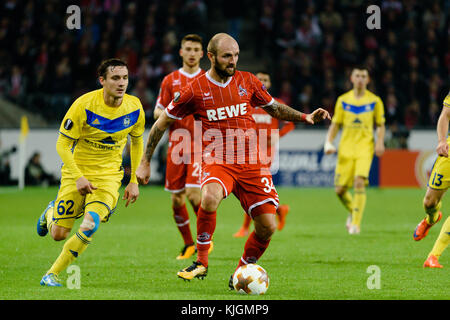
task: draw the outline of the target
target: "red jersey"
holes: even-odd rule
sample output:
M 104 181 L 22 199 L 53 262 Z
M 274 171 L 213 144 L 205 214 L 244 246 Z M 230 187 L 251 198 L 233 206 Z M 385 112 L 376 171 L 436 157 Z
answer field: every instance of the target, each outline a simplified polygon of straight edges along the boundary
M 264 109 L 256 107 L 253 112 L 253 117 L 255 121 L 257 130 L 262 129 L 270 130 L 272 129 L 280 129 L 279 133 L 279 138 L 285 135 L 289 132 L 296 128 L 293 122 L 280 120 L 269 115 Z M 277 101 L 283 104 L 285 104 L 283 101 L 277 98 L 273 98 Z M 280 125 L 282 125 L 281 130 Z
M 260 166 L 255 122 L 252 116 L 254 106 L 262 107 L 271 105 L 274 101 L 264 85 L 250 72 L 237 71 L 226 83 L 217 82 L 206 73 L 196 78 L 183 88 L 179 97 L 175 98 L 165 110 L 168 116 L 174 119 L 180 120 L 190 115 L 194 115 L 195 120 L 201 121 L 202 127 L 202 142 L 203 162 L 207 164 L 215 163 L 256 165 Z
M 190 74 L 186 72 L 181 68 L 165 76 L 162 82 L 156 104 L 156 108 L 165 109 L 170 103 L 174 98 L 174 97 L 180 93 L 182 88 L 185 86 L 196 77 L 201 75 L 206 72 L 200 68 L 195 74 Z M 169 129 L 169 141 L 171 141 L 171 136 L 174 130 L 181 128 L 187 129 L 193 137 L 193 116 L 189 116 L 181 121 L 175 121 Z
M 273 117 L 261 108 L 255 107 L 252 115 L 255 120 L 257 133 L 260 134 L 260 130 L 265 130 L 266 132 L 267 141 L 265 145 L 267 149 L 266 155 L 272 160 L 274 156 L 272 148 L 272 130 L 281 129 L 279 130 L 278 134 L 280 138 L 289 132 L 295 129 L 294 122 L 279 120 Z M 285 104 L 282 100 L 275 98 L 274 99 L 283 104 Z M 263 153 L 260 155 L 265 157 L 264 150 L 259 151 Z M 269 168 L 272 161 L 268 162 Z M 284 126 L 280 129 L 280 123 Z M 259 146 L 263 146 L 260 143 Z

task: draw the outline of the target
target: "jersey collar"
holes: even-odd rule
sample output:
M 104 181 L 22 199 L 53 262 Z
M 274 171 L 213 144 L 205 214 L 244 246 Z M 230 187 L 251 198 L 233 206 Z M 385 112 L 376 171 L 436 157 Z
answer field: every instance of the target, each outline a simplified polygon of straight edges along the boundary
M 209 75 L 209 71 L 207 72 L 206 73 L 206 77 L 209 81 L 218 86 L 224 88 L 228 86 L 228 85 L 232 80 L 234 76 L 231 76 L 227 82 L 223 83 L 221 83 L 215 80 Z
M 179 68 L 179 72 L 185 76 L 189 78 L 193 78 L 199 74 L 202 70 L 200 67 L 196 72 L 191 74 L 189 73 L 188 73 L 181 68 Z

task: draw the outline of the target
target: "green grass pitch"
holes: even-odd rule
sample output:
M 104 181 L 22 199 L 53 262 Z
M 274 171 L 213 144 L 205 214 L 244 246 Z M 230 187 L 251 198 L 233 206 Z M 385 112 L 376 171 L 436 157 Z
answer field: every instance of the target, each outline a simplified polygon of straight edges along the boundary
M 228 290 L 227 283 L 243 251 L 245 239 L 236 239 L 231 236 L 240 226 L 244 214 L 234 195 L 224 200 L 218 210 L 216 231 L 214 236 L 215 248 L 211 254 L 209 272 L 205 280 L 184 281 L 176 277 L 177 270 L 191 264 L 192 260 L 179 261 L 175 258 L 183 244 L 172 217 L 169 194 L 160 187 L 142 187 L 139 200 L 126 209 L 122 200 L 108 223 L 101 225 L 88 249 L 74 262 L 81 269 L 81 289 L 68 289 L 65 282 L 69 275 L 64 271 L 60 276 L 65 288 L 46 288 L 38 285 L 41 278 L 60 252 L 63 242 L 55 242 L 49 236 L 42 238 L 36 234 L 36 220 L 48 203 L 56 196 L 57 188 L 26 188 L 23 192 L 10 188 L 0 188 L 0 299 L 95 299 L 228 300 L 269 299 L 274 300 L 331 299 L 448 299 L 448 279 L 450 275 L 450 252 L 445 252 L 440 260 L 445 269 L 423 269 L 422 265 L 438 234 L 443 221 L 448 215 L 446 211 L 448 200 L 444 199 L 444 219 L 432 229 L 426 239 L 419 242 L 412 241 L 412 233 L 416 225 L 424 216 L 422 205 L 424 190 L 414 189 L 367 189 L 367 204 L 360 235 L 349 236 L 345 228 L 346 213 L 331 189 L 278 188 L 281 202 L 291 206 L 285 229 L 274 234 L 270 246 L 258 263 L 267 270 L 270 278 L 270 287 L 265 296 L 244 296 Z M 366 271 L 372 265 L 379 266 L 381 289 L 368 289 L 367 282 L 371 274 Z M 195 219 L 190 206 L 191 228 L 195 231 Z M 81 219 L 76 222 L 74 229 L 78 229 Z

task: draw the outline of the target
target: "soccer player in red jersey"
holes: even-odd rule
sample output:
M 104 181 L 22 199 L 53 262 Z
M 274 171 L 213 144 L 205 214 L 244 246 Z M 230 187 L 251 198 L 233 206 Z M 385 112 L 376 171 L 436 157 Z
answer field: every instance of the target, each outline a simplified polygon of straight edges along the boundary
M 252 106 L 259 106 L 278 119 L 290 121 L 302 121 L 312 124 L 331 117 L 326 110 L 319 108 L 309 114 L 305 114 L 274 100 L 263 85 L 253 74 L 236 70 L 239 53 L 238 43 L 228 34 L 218 33 L 208 42 L 207 54 L 212 66 L 204 75 L 200 76 L 183 88 L 181 92 L 169 105 L 151 128 L 144 155 L 136 174 L 140 183 L 146 184 L 150 177 L 150 160 L 157 144 L 170 124 L 191 114 L 201 123 L 201 135 L 195 135 L 194 139 L 202 141 L 202 178 L 201 203 L 197 216 L 197 260 L 191 265 L 177 272 L 178 277 L 188 280 L 206 277 L 208 269 L 208 250 L 216 225 L 216 212 L 222 200 L 232 192 L 240 201 L 242 208 L 253 218 L 255 228 L 246 241 L 244 252 L 239 261 L 239 266 L 257 262 L 269 245 L 271 237 L 276 229 L 275 215 L 278 204 L 278 198 L 269 169 L 260 163 L 256 136 L 255 123 L 252 116 Z
M 285 121 L 280 121 L 269 114 L 261 108 L 255 107 L 252 115 L 255 121 L 257 133 L 261 130 L 264 130 L 267 134 L 267 154 L 271 157 L 268 166 L 273 174 L 272 164 L 278 148 L 278 139 L 272 140 L 272 130 L 278 130 L 282 124 L 282 126 L 278 133 L 278 137 L 282 137 L 296 128 L 293 122 Z M 277 209 L 277 216 L 278 222 L 277 229 L 280 230 L 284 228 L 286 217 L 289 211 L 289 206 L 285 204 L 280 204 Z M 250 215 L 244 214 L 244 221 L 241 227 L 232 237 L 247 237 L 249 233 L 249 228 L 252 221 Z M 256 76 L 266 88 L 268 91 L 271 86 L 271 81 L 269 73 L 265 71 L 256 72 Z M 276 98 L 275 99 L 280 103 L 284 104 L 283 100 Z
M 189 258 L 195 253 L 196 249 L 190 228 L 190 224 L 189 215 L 185 203 L 186 198 L 190 201 L 196 215 L 200 204 L 201 162 L 174 162 L 175 157 L 170 156 L 172 153 L 177 151 L 177 145 L 184 142 L 178 142 L 179 138 L 183 139 L 182 135 L 175 134 L 175 132 L 189 132 L 189 139 L 193 133 L 194 117 L 190 115 L 179 121 L 175 121 L 170 125 L 169 132 L 169 146 L 167 154 L 165 186 L 165 190 L 171 192 L 172 207 L 174 220 L 182 237 L 184 242 L 184 246 L 176 259 L 180 260 Z M 195 78 L 205 73 L 200 67 L 200 61 L 203 56 L 202 39 L 199 35 L 193 34 L 188 34 L 182 38 L 179 54 L 182 58 L 183 64 L 181 68 L 169 74 L 163 79 L 154 112 L 155 119 L 158 119 L 174 97 L 180 94 L 182 88 Z

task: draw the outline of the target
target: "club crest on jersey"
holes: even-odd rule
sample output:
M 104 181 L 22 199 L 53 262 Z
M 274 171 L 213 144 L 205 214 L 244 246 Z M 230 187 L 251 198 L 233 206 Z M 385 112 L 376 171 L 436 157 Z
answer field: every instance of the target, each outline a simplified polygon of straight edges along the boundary
M 247 92 L 245 88 L 241 88 L 243 87 L 240 85 L 239 86 L 239 95 L 242 96 L 245 94 L 246 96 L 247 94 Z
M 130 126 L 131 121 L 130 117 L 125 117 L 123 120 L 123 126 L 126 127 Z

